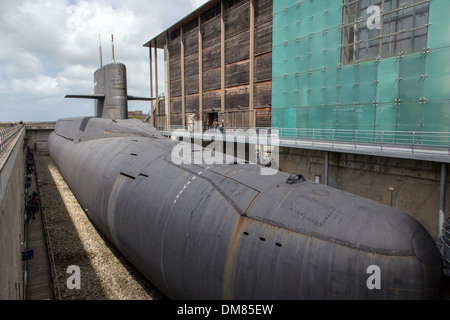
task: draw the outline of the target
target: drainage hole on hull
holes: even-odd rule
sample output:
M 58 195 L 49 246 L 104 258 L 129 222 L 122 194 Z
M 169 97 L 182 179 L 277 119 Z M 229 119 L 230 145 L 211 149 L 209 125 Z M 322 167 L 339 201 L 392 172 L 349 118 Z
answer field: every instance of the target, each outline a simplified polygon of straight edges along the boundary
M 134 153 L 130 153 L 131 156 L 136 156 L 138 155 Z
M 262 241 L 265 241 L 266 239 L 262 237 L 260 237 L 261 242 Z
M 276 243 L 276 246 L 281 247 L 283 245 L 280 243 Z
M 244 232 L 243 234 L 248 236 L 250 234 L 248 232 Z
M 132 176 L 121 172 L 120 175 L 127 178 L 134 180 L 136 179 L 136 178 Z
M 138 175 L 146 178 L 150 177 L 149 176 L 141 173 L 141 174 Z

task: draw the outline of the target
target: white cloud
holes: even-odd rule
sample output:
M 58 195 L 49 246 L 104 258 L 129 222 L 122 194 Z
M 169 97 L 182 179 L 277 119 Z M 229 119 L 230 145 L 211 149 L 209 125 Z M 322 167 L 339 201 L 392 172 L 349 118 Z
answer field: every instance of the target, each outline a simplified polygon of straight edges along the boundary
M 34 76 L 39 75 L 43 70 L 42 64 L 39 58 L 28 52 L 20 52 L 13 56 L 14 60 L 9 60 L 15 63 L 6 64 L 2 71 L 4 74 L 13 77 L 21 77 L 19 78 Z
M 6 32 L 1 32 L 6 35 L 5 40 L 9 45 L 8 51 L 16 50 L 20 52 L 25 52 L 32 51 L 34 55 L 51 56 L 57 50 L 59 45 L 63 42 L 64 28 L 61 28 L 66 18 L 64 11 L 64 2 L 60 1 L 43 0 L 39 1 L 19 1 L 12 2 L 17 3 L 17 7 L 9 7 L 7 11 L 3 11 L 2 18 L 1 27 Z
M 92 101 L 74 100 L 64 99 L 65 94 L 93 93 L 93 73 L 99 66 L 99 55 L 98 40 L 101 33 L 103 55 L 103 64 L 111 62 L 111 34 L 114 34 L 116 61 L 124 63 L 127 67 L 129 93 L 133 95 L 149 96 L 150 79 L 148 49 L 142 45 L 206 2 L 206 0 L 126 0 L 16 0 L 14 1 L 0 1 L 0 68 L 0 121 L 56 120 L 61 117 L 93 114 Z M 148 112 L 149 104 L 133 102 L 130 106 L 131 111 L 135 108 Z M 160 92 L 164 85 L 160 79 Z M 160 67 L 160 74 L 164 70 Z
M 205 0 L 191 0 L 192 9 L 194 9 L 194 10 L 198 8 L 207 2 L 209 1 Z
M 11 86 L 11 93 L 18 95 L 25 93 L 33 98 L 41 99 L 42 98 L 49 98 L 62 93 L 61 88 L 58 83 L 58 79 L 56 78 L 43 75 L 39 75 L 33 78 L 19 79 L 13 79 Z

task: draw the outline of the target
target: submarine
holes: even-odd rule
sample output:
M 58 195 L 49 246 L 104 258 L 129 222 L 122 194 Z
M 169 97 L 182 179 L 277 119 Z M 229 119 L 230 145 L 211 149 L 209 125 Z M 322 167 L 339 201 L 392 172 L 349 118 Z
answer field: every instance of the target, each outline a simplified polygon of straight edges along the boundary
M 49 154 L 73 193 L 91 220 L 98 228 L 142 274 L 170 299 L 203 300 L 271 300 L 442 299 L 443 273 L 442 258 L 433 239 L 421 224 L 404 212 L 377 202 L 279 171 L 272 175 L 260 175 L 261 165 L 254 163 L 190 164 L 174 160 L 172 151 L 180 142 L 162 136 L 154 127 L 137 119 L 127 119 L 128 100 L 141 99 L 127 95 L 126 66 L 116 62 L 103 66 L 94 73 L 94 95 L 65 96 L 71 98 L 89 98 L 95 100 L 95 116 L 64 118 L 57 121 L 55 130 L 48 138 Z

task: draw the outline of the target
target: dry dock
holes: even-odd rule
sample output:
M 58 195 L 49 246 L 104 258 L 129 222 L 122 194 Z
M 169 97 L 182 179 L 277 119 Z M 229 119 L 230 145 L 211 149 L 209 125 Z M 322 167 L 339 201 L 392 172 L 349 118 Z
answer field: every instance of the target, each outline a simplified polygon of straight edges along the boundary
M 35 257 L 28 265 L 37 271 L 29 270 L 29 286 L 28 299 L 52 299 L 50 290 L 51 286 L 49 275 L 52 275 L 54 287 L 54 298 L 58 300 L 158 300 L 166 298 L 130 264 L 126 260 L 95 228 L 74 197 L 48 155 L 44 152 L 35 152 L 35 162 L 37 177 L 39 181 L 42 210 L 45 218 L 43 223 L 41 213 L 36 214 L 36 220 L 31 220 L 29 226 L 46 232 L 48 239 L 48 259 L 37 257 L 38 247 L 46 242 L 44 233 L 30 233 L 30 242 L 29 246 L 35 248 Z M 79 267 L 80 283 L 80 289 L 73 288 L 75 271 L 70 272 L 70 266 Z M 52 268 L 45 264 L 46 260 L 52 262 Z

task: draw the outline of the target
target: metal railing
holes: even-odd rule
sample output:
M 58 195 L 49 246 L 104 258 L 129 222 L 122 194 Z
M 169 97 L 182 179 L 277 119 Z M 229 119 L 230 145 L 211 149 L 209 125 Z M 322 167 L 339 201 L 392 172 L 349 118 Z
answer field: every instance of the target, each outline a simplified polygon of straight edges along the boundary
M 449 217 L 446 221 L 446 225 L 443 229 L 443 234 L 441 238 L 437 243 L 438 247 L 439 248 L 444 260 L 444 274 L 450 277 L 450 219 Z
M 232 128 L 224 128 L 223 134 L 239 132 L 257 134 L 263 130 L 268 133 L 278 131 L 279 139 L 290 139 L 297 140 L 318 141 L 343 142 L 355 144 L 369 144 L 388 145 L 409 146 L 412 150 L 416 147 L 430 147 L 446 149 L 450 151 L 450 132 L 434 132 L 412 131 L 386 131 L 364 130 L 326 129 L 292 128 L 261 128 L 236 127 Z M 195 132 L 187 127 L 177 126 L 161 126 L 156 128 L 164 133 L 171 133 L 176 130 L 185 130 L 189 132 Z M 219 132 L 219 128 L 215 130 L 203 127 L 202 132 L 210 133 Z
M 448 218 L 446 222 L 446 225 L 443 231 L 442 240 L 443 245 L 445 246 L 446 254 L 444 254 L 444 256 L 448 263 L 450 264 L 450 218 Z
M 23 127 L 23 125 L 17 125 L 0 130 L 0 155 L 4 153 L 13 139 L 17 133 L 21 132 L 20 131 Z
M 202 133 L 206 138 L 209 133 L 213 134 L 221 132 L 224 134 L 241 135 L 248 137 L 253 135 L 257 135 L 261 132 L 274 135 L 279 138 L 280 146 L 299 147 L 304 147 L 334 151 L 363 151 L 367 153 L 382 154 L 402 154 L 420 157 L 426 157 L 431 158 L 435 155 L 441 159 L 446 159 L 450 160 L 450 132 L 401 131 L 369 130 L 322 129 L 296 128 L 224 128 L 222 132 L 219 128 L 215 129 L 205 128 L 197 129 L 196 133 Z M 181 130 L 192 133 L 193 131 L 181 126 L 169 126 L 167 127 L 157 127 L 163 135 L 173 135 L 174 130 Z
M 427 147 L 448 149 L 450 153 L 450 132 L 434 132 L 412 131 L 395 131 L 361 130 L 327 129 L 302 129 L 304 128 L 288 129 L 283 128 L 279 130 L 281 138 L 290 138 L 298 140 L 323 141 L 330 141 L 343 142 L 355 144 L 374 144 L 382 146 L 387 145 L 408 146 L 412 151 L 419 146 L 420 148 Z

